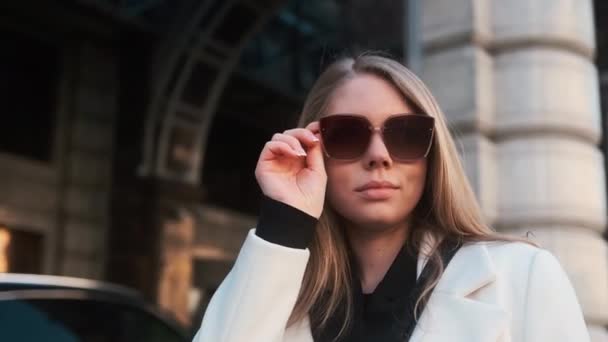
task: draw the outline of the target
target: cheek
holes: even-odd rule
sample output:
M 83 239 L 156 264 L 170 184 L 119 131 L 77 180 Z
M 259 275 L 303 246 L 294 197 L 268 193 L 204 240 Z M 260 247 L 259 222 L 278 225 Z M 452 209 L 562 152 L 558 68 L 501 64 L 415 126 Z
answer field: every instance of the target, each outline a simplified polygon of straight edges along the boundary
M 402 195 L 404 201 L 408 202 L 406 206 L 409 207 L 412 205 L 415 206 L 419 200 L 424 190 L 425 185 L 426 181 L 427 171 L 427 165 L 426 161 L 415 164 L 403 171 L 403 183 L 404 185 Z
M 347 167 L 347 165 L 326 165 L 326 170 L 328 179 L 327 188 L 327 197 L 331 205 L 335 208 L 335 205 L 343 201 L 349 200 L 351 189 L 356 188 L 355 179 L 352 178 L 355 172 Z
M 328 180 L 327 181 L 326 200 L 328 205 L 344 216 L 348 212 L 348 208 L 352 206 L 355 200 L 353 189 L 359 185 L 360 180 L 356 180 L 356 175 L 360 175 L 362 171 L 358 171 L 353 165 L 334 163 L 332 160 L 325 163 Z

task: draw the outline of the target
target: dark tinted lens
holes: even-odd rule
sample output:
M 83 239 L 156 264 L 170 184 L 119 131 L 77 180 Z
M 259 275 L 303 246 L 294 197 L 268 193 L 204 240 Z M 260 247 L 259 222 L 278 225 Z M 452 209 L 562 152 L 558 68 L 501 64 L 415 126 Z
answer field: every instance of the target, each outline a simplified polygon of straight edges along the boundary
M 404 160 L 416 160 L 425 157 L 432 140 L 434 123 L 434 118 L 425 115 L 413 114 L 393 117 L 386 121 L 383 135 L 385 144 L 388 150 L 395 159 Z
M 361 156 L 365 151 L 369 142 L 370 132 L 367 121 L 362 118 L 345 115 L 333 115 L 322 118 L 320 121 L 321 134 L 325 150 L 330 157 L 337 159 L 355 159 Z

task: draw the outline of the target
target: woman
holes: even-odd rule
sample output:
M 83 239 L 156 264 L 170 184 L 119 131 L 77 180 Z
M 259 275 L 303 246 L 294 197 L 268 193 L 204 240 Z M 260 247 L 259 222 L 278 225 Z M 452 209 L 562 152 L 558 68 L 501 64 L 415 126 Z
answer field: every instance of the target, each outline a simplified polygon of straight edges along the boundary
M 200 329 L 194 339 L 198 342 L 414 341 L 418 342 L 461 341 L 589 341 L 578 301 L 567 277 L 554 256 L 524 239 L 500 235 L 484 224 L 480 210 L 464 173 L 443 115 L 431 93 L 419 79 L 398 62 L 380 56 L 364 55 L 354 59 L 342 59 L 331 65 L 317 80 L 305 102 L 298 128 L 275 134 L 262 151 L 254 174 L 264 194 L 257 228 L 250 231 L 233 268 L 211 300 Z

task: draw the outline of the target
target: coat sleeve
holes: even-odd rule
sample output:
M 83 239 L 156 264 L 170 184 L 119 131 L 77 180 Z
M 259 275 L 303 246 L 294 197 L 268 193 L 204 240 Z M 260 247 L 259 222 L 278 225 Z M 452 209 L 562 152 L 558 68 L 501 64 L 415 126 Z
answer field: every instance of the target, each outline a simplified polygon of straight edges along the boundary
M 309 257 L 309 250 L 288 247 L 268 242 L 256 235 L 254 229 L 250 230 L 233 267 L 213 296 L 206 310 L 200 329 L 194 337 L 192 342 L 282 342 L 288 319 L 292 311 L 299 293 L 305 270 Z
M 565 272 L 554 255 L 545 250 L 540 250 L 536 255 L 532 263 L 529 279 L 524 314 L 524 342 L 586 342 L 590 340 L 588 332 L 580 306 L 574 290 Z

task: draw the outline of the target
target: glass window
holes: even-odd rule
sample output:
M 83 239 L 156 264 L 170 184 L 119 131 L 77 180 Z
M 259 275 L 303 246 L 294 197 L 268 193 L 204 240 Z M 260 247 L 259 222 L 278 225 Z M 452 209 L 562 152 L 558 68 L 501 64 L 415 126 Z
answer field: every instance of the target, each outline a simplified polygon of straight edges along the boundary
M 3 341 L 19 341 L 28 342 L 32 341 L 65 342 L 98 342 L 105 341 L 120 342 L 125 341 L 136 342 L 140 341 L 155 342 L 183 342 L 187 340 L 161 320 L 145 311 L 130 306 L 93 300 L 55 299 L 38 299 L 36 300 L 12 300 L 0 301 L 0 329 Z
M 0 224 L 0 272 L 25 273 L 42 273 L 43 234 L 38 233 L 9 229 Z
M 51 161 L 54 136 L 56 109 L 56 98 L 57 76 L 59 72 L 59 53 L 56 47 L 39 41 L 22 34 L 0 31 L 0 37 L 3 47 L 0 56 L 0 98 L 2 105 L 2 125 L 3 131 L 0 137 L 0 151 L 22 156 L 31 159 L 43 161 Z

